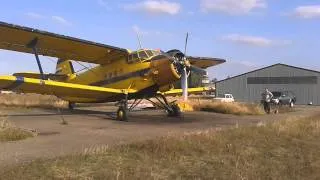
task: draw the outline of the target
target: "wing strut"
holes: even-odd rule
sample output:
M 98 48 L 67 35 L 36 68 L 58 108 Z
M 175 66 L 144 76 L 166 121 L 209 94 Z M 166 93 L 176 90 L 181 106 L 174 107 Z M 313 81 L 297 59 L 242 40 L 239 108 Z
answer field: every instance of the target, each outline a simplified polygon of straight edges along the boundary
M 32 41 L 31 40 L 29 44 L 28 42 L 27 46 L 28 48 L 32 48 L 34 54 L 36 59 L 37 63 L 40 73 L 41 79 L 44 80 L 45 80 L 45 78 L 42 67 L 38 54 L 36 46 L 38 42 L 38 38 L 34 38 Z

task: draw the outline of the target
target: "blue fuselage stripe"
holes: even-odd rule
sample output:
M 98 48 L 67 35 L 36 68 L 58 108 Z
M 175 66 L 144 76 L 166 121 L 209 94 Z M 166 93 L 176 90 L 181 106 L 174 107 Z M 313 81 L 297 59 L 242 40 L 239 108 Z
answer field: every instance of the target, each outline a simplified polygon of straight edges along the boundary
M 131 78 L 136 77 L 142 76 L 148 72 L 149 72 L 150 68 L 145 68 L 147 69 L 144 69 L 137 71 L 129 73 L 128 73 L 124 75 L 119 76 L 108 79 L 103 80 L 96 82 L 90 84 L 90 85 L 97 86 L 104 86 L 115 83 Z
M 18 87 L 24 83 L 24 77 L 22 77 L 16 76 L 16 78 L 15 82 L 12 83 L 12 84 L 5 88 L 4 89 L 10 90 L 14 90 L 18 88 Z

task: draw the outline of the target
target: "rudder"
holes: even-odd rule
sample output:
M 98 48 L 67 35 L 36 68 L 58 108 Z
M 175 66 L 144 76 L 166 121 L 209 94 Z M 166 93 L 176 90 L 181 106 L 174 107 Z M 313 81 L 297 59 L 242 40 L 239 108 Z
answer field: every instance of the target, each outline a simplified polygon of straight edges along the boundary
M 71 60 L 58 59 L 56 67 L 56 70 L 55 74 L 60 75 L 70 75 L 75 73 L 74 70 Z

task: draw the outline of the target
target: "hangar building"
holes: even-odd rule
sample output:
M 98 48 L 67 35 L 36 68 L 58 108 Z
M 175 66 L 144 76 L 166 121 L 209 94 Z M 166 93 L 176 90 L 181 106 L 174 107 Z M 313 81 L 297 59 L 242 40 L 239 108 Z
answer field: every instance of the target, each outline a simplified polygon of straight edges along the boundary
M 240 75 L 216 82 L 216 96 L 221 96 L 222 94 L 231 93 L 234 97 L 236 101 L 253 102 L 259 102 L 261 99 L 261 94 L 266 87 L 271 91 L 291 91 L 295 95 L 297 100 L 295 104 L 307 104 L 311 102 L 315 105 L 320 105 L 320 83 L 319 85 L 320 72 L 318 71 L 311 70 L 279 63 L 266 67 L 242 74 Z

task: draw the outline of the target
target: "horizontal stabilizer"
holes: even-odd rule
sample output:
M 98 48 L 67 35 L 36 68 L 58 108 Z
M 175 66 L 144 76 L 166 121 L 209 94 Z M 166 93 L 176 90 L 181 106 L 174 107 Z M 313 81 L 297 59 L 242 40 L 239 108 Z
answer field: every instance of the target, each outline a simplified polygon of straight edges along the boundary
M 14 73 L 13 76 L 25 77 L 26 78 L 41 79 L 41 74 L 37 73 L 29 72 L 22 72 L 20 73 Z M 59 74 L 44 74 L 44 78 L 46 79 L 57 80 L 61 81 L 67 79 L 68 77 L 67 75 Z

